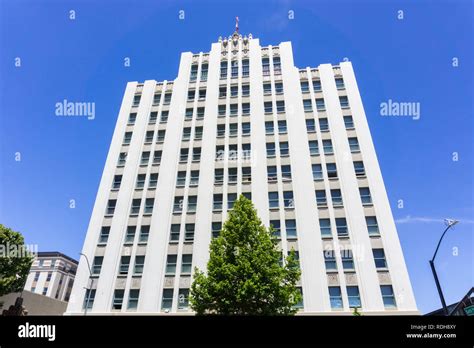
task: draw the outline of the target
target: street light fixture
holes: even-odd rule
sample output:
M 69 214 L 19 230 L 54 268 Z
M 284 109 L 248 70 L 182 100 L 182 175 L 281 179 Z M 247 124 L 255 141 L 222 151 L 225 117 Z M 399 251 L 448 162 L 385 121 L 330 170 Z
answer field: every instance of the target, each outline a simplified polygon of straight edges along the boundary
M 433 256 L 431 260 L 429 261 L 430 265 L 435 281 L 440 298 L 443 307 L 444 315 L 448 315 L 447 305 L 446 304 L 439 281 L 437 274 L 435 269 L 434 262 L 436 256 L 442 240 L 447 231 L 453 226 L 457 224 L 459 222 L 458 220 L 450 219 L 445 219 L 444 221 L 447 226 L 442 235 L 439 241 Z
M 86 316 L 91 294 L 93 285 L 93 280 L 92 273 L 89 261 L 87 255 L 83 254 L 85 253 L 80 253 L 81 256 L 85 256 L 84 257 L 86 260 L 89 272 L 90 286 L 90 288 L 89 289 L 86 288 L 87 291 L 88 289 L 88 295 L 87 298 L 84 313 Z

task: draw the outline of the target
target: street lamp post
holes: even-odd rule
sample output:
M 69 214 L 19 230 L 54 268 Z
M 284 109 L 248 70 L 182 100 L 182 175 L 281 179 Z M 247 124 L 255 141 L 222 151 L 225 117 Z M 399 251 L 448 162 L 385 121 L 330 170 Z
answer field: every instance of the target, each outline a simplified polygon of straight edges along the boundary
M 449 219 L 445 219 L 445 222 L 447 226 L 442 235 L 439 241 L 433 256 L 431 260 L 429 262 L 435 281 L 436 285 L 439 295 L 443 308 L 444 314 L 448 315 L 447 305 L 446 304 L 439 280 L 435 269 L 434 262 L 436 256 L 442 240 L 447 231 L 453 226 L 459 222 L 460 221 Z
M 86 260 L 89 272 L 90 286 L 90 288 L 89 289 L 86 288 L 88 291 L 88 294 L 85 307 L 84 314 L 85 316 L 87 313 L 87 311 L 89 304 L 91 294 L 93 285 L 93 280 L 92 273 L 89 261 L 87 255 L 80 253 L 81 256 L 85 256 L 84 257 Z

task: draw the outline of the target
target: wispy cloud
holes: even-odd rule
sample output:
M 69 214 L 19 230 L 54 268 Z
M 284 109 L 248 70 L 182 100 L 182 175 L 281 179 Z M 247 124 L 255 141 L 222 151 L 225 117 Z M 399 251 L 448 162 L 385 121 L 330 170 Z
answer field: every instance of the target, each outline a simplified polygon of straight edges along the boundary
M 264 25 L 272 30 L 281 31 L 285 30 L 288 26 L 289 22 L 288 14 L 283 11 L 277 11 L 279 12 L 274 12 L 267 16 L 264 20 Z
M 395 219 L 395 223 L 399 224 L 414 223 L 444 223 L 444 219 L 443 218 L 423 217 L 413 217 L 409 215 L 406 216 L 406 217 Z M 463 224 L 474 224 L 474 220 L 470 219 L 456 219 L 458 220 Z
M 283 31 L 287 28 L 291 21 L 290 16 L 290 10 L 292 14 L 292 18 L 294 18 L 294 11 L 292 8 L 292 1 L 288 0 L 281 0 L 274 2 L 274 10 L 269 10 L 262 20 L 263 25 L 268 29 L 275 31 Z

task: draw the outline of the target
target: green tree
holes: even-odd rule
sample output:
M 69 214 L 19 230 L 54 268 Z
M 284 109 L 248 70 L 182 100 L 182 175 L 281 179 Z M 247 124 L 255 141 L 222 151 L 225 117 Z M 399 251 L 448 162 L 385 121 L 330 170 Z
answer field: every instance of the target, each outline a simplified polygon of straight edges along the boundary
M 0 296 L 13 292 L 21 291 L 26 281 L 33 259 L 32 255 L 28 252 L 26 252 L 24 245 L 24 239 L 21 233 L 12 230 L 0 224 Z
M 301 292 L 295 287 L 301 273 L 293 249 L 285 259 L 285 264 L 281 265 L 282 252 L 279 250 L 272 225 L 268 230 L 258 217 L 251 201 L 241 195 L 234 205 L 218 237 L 212 240 L 210 246 L 210 256 L 207 266 L 207 275 L 195 267 L 194 279 L 190 293 L 190 301 L 191 307 L 198 315 L 209 314 L 234 315 L 292 315 L 298 310 L 294 307 L 301 301 Z

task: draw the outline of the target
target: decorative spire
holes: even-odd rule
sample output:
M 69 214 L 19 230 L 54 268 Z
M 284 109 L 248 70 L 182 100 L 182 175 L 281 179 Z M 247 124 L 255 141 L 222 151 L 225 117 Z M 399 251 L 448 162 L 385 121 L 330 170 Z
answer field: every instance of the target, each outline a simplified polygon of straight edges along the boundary
M 239 18 L 237 15 L 236 19 L 236 23 L 235 30 L 237 34 L 239 31 Z

